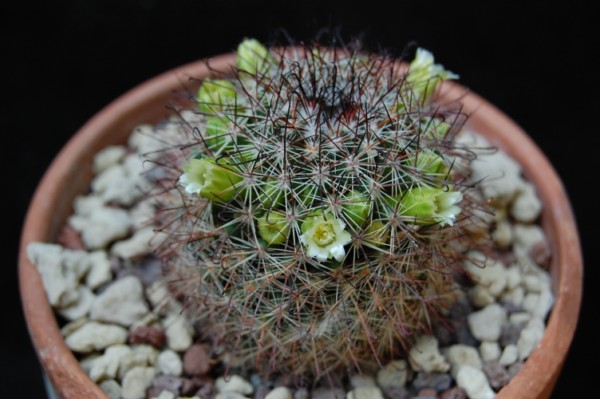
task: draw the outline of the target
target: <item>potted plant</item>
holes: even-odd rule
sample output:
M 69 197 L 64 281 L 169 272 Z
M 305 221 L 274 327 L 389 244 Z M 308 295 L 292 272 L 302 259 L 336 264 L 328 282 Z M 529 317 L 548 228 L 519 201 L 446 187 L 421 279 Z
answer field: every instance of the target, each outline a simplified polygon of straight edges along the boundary
M 143 123 L 157 124 L 170 116 L 164 107 L 182 85 L 182 77 L 190 77 L 192 96 L 176 98 L 175 112 L 191 105 L 197 110 L 178 119 L 182 135 L 163 137 L 164 148 L 146 158 L 156 166 L 150 174 L 149 192 L 157 200 L 152 225 L 162 238 L 156 250 L 170 274 L 174 295 L 183 300 L 188 313 L 204 326 L 201 338 L 215 346 L 211 355 L 226 367 L 252 366 L 264 372 L 292 373 L 301 380 L 337 379 L 346 370 L 376 372 L 393 359 L 408 358 L 417 372 L 422 365 L 416 358 L 430 346 L 421 346 L 419 336 L 430 336 L 435 327 L 452 319 L 446 314 L 463 290 L 457 288 L 456 277 L 467 262 L 471 276 L 487 262 L 477 254 L 493 252 L 484 236 L 495 222 L 484 215 L 491 213 L 490 203 L 502 199 L 481 197 L 473 191 L 474 177 L 468 166 L 478 148 L 467 146 L 457 138 L 466 127 L 477 132 L 518 162 L 543 203 L 542 224 L 552 246 L 551 272 L 556 301 L 543 338 L 518 374 L 496 396 L 500 398 L 545 398 L 549 395 L 573 335 L 580 301 L 581 260 L 576 229 L 563 187 L 543 155 L 514 123 L 478 96 L 447 80 L 457 77 L 433 62 L 432 55 L 421 49 L 410 66 L 384 57 L 318 47 L 269 49 L 250 39 L 241 43 L 237 53 L 187 65 L 148 81 L 116 101 L 86 124 L 60 154 L 39 187 L 28 214 L 22 240 L 20 270 L 23 301 L 31 334 L 45 368 L 61 397 L 107 397 L 89 378 L 63 341 L 39 275 L 26 255 L 31 242 L 55 242 L 71 210 L 72 201 L 90 186 L 92 158 L 106 146 L 125 143 L 133 128 Z M 480 397 L 494 396 L 487 387 Z M 451 367 L 442 359 L 442 369 Z

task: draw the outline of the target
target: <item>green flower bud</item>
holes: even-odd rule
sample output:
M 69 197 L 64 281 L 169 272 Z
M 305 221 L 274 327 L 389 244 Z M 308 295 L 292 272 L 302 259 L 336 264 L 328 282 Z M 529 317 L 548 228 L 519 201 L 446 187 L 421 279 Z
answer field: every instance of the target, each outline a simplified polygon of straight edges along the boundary
M 444 178 L 447 174 L 448 170 L 447 164 L 441 156 L 430 150 L 423 150 L 411 153 L 407 160 L 409 166 L 416 169 L 417 171 L 426 175 L 440 179 Z
M 266 214 L 258 219 L 258 229 L 260 237 L 269 245 L 283 244 L 286 241 L 290 230 L 290 225 L 284 213 L 273 211 Z
M 457 79 L 458 75 L 444 69 L 442 65 L 438 64 L 434 64 L 434 58 L 431 52 L 418 47 L 415 59 L 411 62 L 408 74 L 406 80 L 413 85 L 413 92 L 421 99 L 429 99 L 434 92 L 437 86 L 441 81 L 449 79 Z
M 421 225 L 428 225 L 438 223 L 442 226 L 447 225 L 452 225 L 456 219 L 457 215 L 461 213 L 461 208 L 457 205 L 462 199 L 462 193 L 453 191 L 446 191 L 440 188 L 424 187 L 414 187 L 401 196 L 401 202 L 399 208 L 400 214 L 408 218 L 415 223 Z
M 237 49 L 237 54 L 236 65 L 239 70 L 245 71 L 251 74 L 256 74 L 264 70 L 264 69 L 271 61 L 269 52 L 267 48 L 255 39 L 246 39 L 240 43 Z
M 374 220 L 365 231 L 365 242 L 373 246 L 379 247 L 383 247 L 387 242 L 389 238 L 390 234 L 389 230 L 383 222 L 379 220 Z
M 261 206 L 266 209 L 272 206 L 277 206 L 282 204 L 284 197 L 284 193 L 279 186 L 279 183 L 275 180 L 268 180 L 262 187 L 262 192 L 258 195 L 258 200 Z
M 357 190 L 351 190 L 347 196 L 343 198 L 342 212 L 346 219 L 356 227 L 362 226 L 369 216 L 371 209 L 371 201 L 369 200 L 369 196 Z
M 205 158 L 197 159 L 193 158 L 182 165 L 184 173 L 180 176 L 179 180 L 185 187 L 185 191 L 191 194 L 195 193 L 204 198 L 217 202 L 228 202 L 234 197 L 243 178 L 239 173 L 234 170 L 220 164 L 217 164 L 214 158 Z
M 209 114 L 217 114 L 234 106 L 236 102 L 236 94 L 235 89 L 232 83 L 226 80 L 220 79 L 206 79 L 200 87 L 198 92 L 197 103 L 200 110 Z
M 308 216 L 303 222 L 300 229 L 303 233 L 300 238 L 301 242 L 306 246 L 308 256 L 315 258 L 319 261 L 324 261 L 333 257 L 338 261 L 342 261 L 345 255 L 344 245 L 350 243 L 352 239 L 350 234 L 344 229 L 345 225 L 343 221 L 334 217 L 331 213 L 327 212 L 323 215 L 320 211 L 318 215 L 312 216 Z
M 205 136 L 206 134 L 206 144 L 210 150 L 217 152 L 232 148 L 232 137 L 230 133 L 231 123 L 229 120 L 222 118 L 211 116 L 206 118 Z

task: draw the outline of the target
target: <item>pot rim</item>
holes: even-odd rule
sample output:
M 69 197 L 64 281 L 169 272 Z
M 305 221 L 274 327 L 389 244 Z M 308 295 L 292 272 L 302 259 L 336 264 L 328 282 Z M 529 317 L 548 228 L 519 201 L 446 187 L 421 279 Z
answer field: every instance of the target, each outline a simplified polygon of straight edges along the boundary
M 114 125 L 119 127 L 122 143 L 141 120 L 157 122 L 169 114 L 165 107 L 163 114 L 154 112 L 165 105 L 174 92 L 192 77 L 207 77 L 211 72 L 231 70 L 236 54 L 224 54 L 184 65 L 161 74 L 133 88 L 112 102 L 89 120 L 65 145 L 50 165 L 38 186 L 29 207 L 22 232 L 19 256 L 19 280 L 22 303 L 29 331 L 39 359 L 61 397 L 72 398 L 108 399 L 106 395 L 85 373 L 72 352 L 65 344 L 52 309 L 48 302 L 39 274 L 27 257 L 27 244 L 37 241 L 47 242 L 56 236 L 70 209 L 70 204 L 62 204 L 59 200 L 64 193 L 74 196 L 77 190 L 69 190 L 74 177 L 89 181 L 92 172 L 73 171 L 73 165 L 79 165 L 104 145 L 116 142 L 102 138 Z M 543 224 L 553 251 L 552 265 L 555 299 L 554 306 L 547 322 L 544 336 L 521 370 L 497 395 L 497 399 L 529 399 L 548 398 L 558 376 L 575 332 L 581 303 L 583 268 L 580 244 L 574 217 L 566 192 L 557 174 L 545 156 L 521 128 L 501 111 L 478 95 L 453 82 L 445 82 L 441 91 L 441 100 L 460 98 L 465 112 L 472 114 L 467 124 L 504 150 L 522 166 L 525 176 L 534 184 L 543 203 Z M 132 116 L 135 122 L 123 124 L 119 121 Z

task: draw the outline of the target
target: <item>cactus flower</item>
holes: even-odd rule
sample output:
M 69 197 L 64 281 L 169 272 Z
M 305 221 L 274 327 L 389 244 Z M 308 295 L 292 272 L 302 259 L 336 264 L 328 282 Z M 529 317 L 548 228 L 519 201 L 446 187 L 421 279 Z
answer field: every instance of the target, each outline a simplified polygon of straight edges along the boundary
M 191 159 L 183 165 L 183 169 L 184 173 L 180 176 L 179 181 L 185 187 L 185 191 L 191 194 L 195 193 L 206 199 L 218 202 L 225 202 L 229 201 L 234 197 L 238 185 L 243 179 L 238 173 L 234 171 L 216 163 L 215 159 L 211 158 L 202 158 L 200 159 Z
M 417 48 L 415 59 L 411 62 L 409 72 L 406 80 L 414 85 L 414 93 L 423 99 L 428 99 L 433 93 L 440 82 L 449 79 L 457 79 L 458 75 L 444 69 L 442 65 L 438 64 L 434 64 L 434 58 L 432 53 L 422 48 Z
M 462 210 L 457 204 L 462 200 L 462 193 L 454 191 L 446 191 L 442 188 L 422 187 L 414 187 L 407 192 L 401 197 L 400 210 L 400 214 L 413 219 L 416 224 L 423 225 L 438 223 L 442 226 L 447 225 L 452 225 Z
M 326 213 L 313 216 L 309 216 L 301 225 L 301 229 L 303 233 L 300 238 L 301 242 L 306 246 L 308 256 L 316 259 L 319 261 L 324 261 L 333 257 L 338 261 L 342 261 L 345 255 L 345 251 L 344 246 L 351 242 L 351 235 L 345 229 L 345 223 L 341 220 L 336 218 L 330 213 Z

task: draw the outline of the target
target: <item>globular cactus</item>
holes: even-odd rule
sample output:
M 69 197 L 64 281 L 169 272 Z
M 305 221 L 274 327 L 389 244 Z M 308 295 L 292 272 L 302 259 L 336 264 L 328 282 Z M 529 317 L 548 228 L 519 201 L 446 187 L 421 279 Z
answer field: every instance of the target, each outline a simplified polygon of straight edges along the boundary
M 463 160 L 470 152 L 456 146 L 454 138 L 465 120 L 456 104 L 442 107 L 433 101 L 443 80 L 457 77 L 435 63 L 431 54 L 420 48 L 410 66 L 384 56 L 371 56 L 350 50 L 308 46 L 271 51 L 255 40 L 246 40 L 238 47 L 237 64 L 230 74 L 203 80 L 195 99 L 196 110 L 181 112 L 180 130 L 171 147 L 154 159 L 163 169 L 162 179 L 157 179 L 159 206 L 156 222 L 168 237 L 159 250 L 191 317 L 196 319 L 203 335 L 226 353 L 230 364 L 249 365 L 263 372 L 276 371 L 318 378 L 350 369 L 371 369 L 393 357 L 402 356 L 416 335 L 429 332 L 457 295 L 453 274 L 464 256 L 461 250 L 469 236 L 464 229 L 476 205 L 467 193 Z

